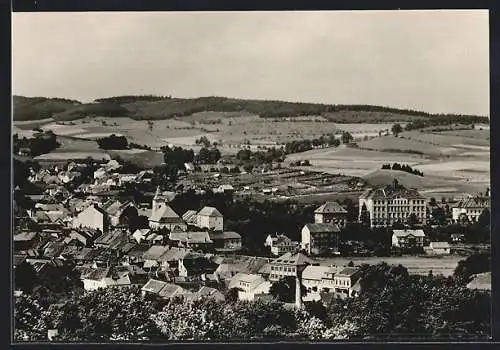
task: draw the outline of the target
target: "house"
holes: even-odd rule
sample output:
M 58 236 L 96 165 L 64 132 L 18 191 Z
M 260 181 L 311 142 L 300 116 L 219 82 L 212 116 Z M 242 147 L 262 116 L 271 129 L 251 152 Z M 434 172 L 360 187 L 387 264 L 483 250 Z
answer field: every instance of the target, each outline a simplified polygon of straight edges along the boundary
M 206 249 L 212 246 L 213 242 L 210 238 L 208 232 L 195 232 L 177 231 L 173 231 L 175 232 L 170 232 L 169 236 L 169 240 L 174 242 L 180 247 L 186 247 L 194 249 Z
M 94 242 L 95 239 L 101 234 L 99 231 L 91 229 L 82 229 L 76 230 L 74 229 L 70 231 L 69 237 L 72 239 L 77 241 L 81 243 L 82 245 L 87 246 Z
M 151 215 L 149 219 L 149 225 L 153 230 L 157 230 L 165 228 L 171 231 L 184 231 L 188 228 L 186 224 L 173 209 L 168 206 L 165 198 L 160 192 L 158 187 L 157 191 L 153 199 L 152 204 L 152 210 Z
M 259 274 L 263 276 L 267 275 L 263 269 L 271 260 L 271 259 L 259 257 L 243 257 L 239 256 L 238 258 L 219 258 L 217 257 L 215 262 L 219 265 L 215 272 L 215 274 L 219 280 L 227 280 L 231 278 L 238 273 Z
M 93 204 L 85 209 L 74 218 L 73 223 L 73 228 L 88 228 L 98 230 L 101 232 L 106 232 L 108 228 L 109 224 L 109 219 L 107 213 L 100 208 L 97 204 Z
M 359 220 L 363 221 L 365 217 L 369 220 L 370 227 L 386 227 L 391 226 L 395 223 L 411 223 L 412 217 L 416 224 L 425 225 L 427 214 L 426 198 L 414 189 L 408 189 L 401 185 L 395 179 L 393 184 L 380 187 L 367 189 L 359 198 Z
M 169 249 L 168 246 L 167 246 L 153 245 L 155 246 L 151 246 L 146 252 L 145 251 L 142 257 L 144 261 L 144 268 L 148 268 L 149 269 L 153 267 L 155 267 L 159 265 L 160 257 Z
M 446 255 L 450 254 L 450 244 L 447 242 L 431 242 L 429 246 L 430 249 L 429 249 L 432 254 L 439 255 Z
M 202 298 L 208 298 L 213 299 L 217 301 L 224 301 L 225 299 L 224 295 L 219 291 L 217 289 L 205 286 L 201 286 L 201 288 L 197 291 L 192 293 L 188 293 L 184 294 L 184 298 L 188 300 L 198 300 Z
M 301 253 L 291 254 L 293 253 L 287 253 L 273 260 L 269 263 L 271 272 L 268 278 L 272 281 L 276 281 L 288 276 L 293 276 L 295 277 L 302 272 L 302 268 L 315 263 L 313 260 Z
M 265 280 L 262 276 L 255 274 L 238 273 L 229 281 L 228 288 L 229 289 L 235 288 L 238 289 L 238 299 L 251 301 L 255 300 L 257 296 L 261 295 L 268 294 L 272 284 L 271 282 Z
M 112 286 L 126 286 L 131 284 L 129 273 L 128 269 L 121 268 L 117 267 L 99 267 L 81 277 L 86 291 L 96 290 L 100 288 L 106 288 Z
M 216 208 L 207 206 L 198 212 L 197 217 L 197 226 L 201 228 L 206 228 L 210 230 L 219 231 L 223 231 L 223 216 Z
M 284 235 L 280 234 L 273 235 L 269 234 L 264 244 L 266 247 L 270 247 L 270 250 L 273 255 L 278 256 L 282 255 L 288 252 L 293 253 L 297 251 L 299 247 L 299 242 L 293 241 L 288 237 Z
M 344 297 L 350 297 L 354 296 L 359 295 L 360 291 L 359 279 L 360 277 L 360 270 L 356 268 L 352 267 L 347 267 L 342 270 L 334 275 L 334 290 L 335 294 Z
M 478 290 L 491 291 L 491 285 L 492 287 L 491 278 L 491 272 L 484 272 L 486 273 L 482 273 L 474 275 L 471 281 L 467 284 L 467 288 L 475 290 Z
M 213 245 L 216 251 L 225 251 L 225 252 L 241 250 L 242 246 L 242 242 L 241 235 L 236 232 L 230 231 L 218 232 L 212 231 L 208 233 L 210 238 L 214 243 Z
M 466 219 L 471 222 L 477 222 L 477 221 L 484 210 L 488 209 L 489 210 L 491 206 L 491 197 L 487 196 L 476 196 L 474 197 L 467 198 L 459 202 L 456 206 L 452 208 L 452 218 L 454 222 L 458 222 L 462 218 Z
M 333 293 L 335 288 L 335 282 L 334 278 L 335 274 L 340 272 L 344 269 L 343 267 L 327 266 L 321 266 L 307 265 L 302 273 L 302 283 L 307 289 L 309 298 L 315 300 L 320 300 L 320 292 Z
M 107 249 L 120 250 L 125 243 L 128 243 L 128 235 L 126 231 L 120 230 L 115 230 L 103 234 L 94 241 L 94 246 Z
M 213 193 L 234 193 L 235 190 L 233 186 L 229 184 L 222 184 L 224 185 L 220 185 L 217 187 L 212 189 Z
M 335 223 L 341 227 L 345 227 L 347 220 L 347 216 L 348 212 L 337 202 L 327 202 L 322 205 L 314 211 L 314 219 L 315 223 Z
M 162 281 L 154 279 L 150 279 L 141 289 L 143 296 L 150 294 L 156 295 L 164 299 L 170 299 L 178 296 L 182 297 L 187 294 L 190 294 L 190 292 L 175 284 L 169 283 Z
M 98 249 L 94 249 L 85 247 L 84 249 L 83 247 L 75 257 L 76 262 L 85 263 L 92 262 L 98 256 L 100 252 Z
M 311 224 L 307 224 L 303 227 L 301 232 L 302 240 L 302 247 L 306 250 L 309 255 L 319 255 L 324 254 L 330 251 L 337 251 L 340 244 L 340 229 L 338 225 L 333 223 L 315 223 Z
M 137 209 L 133 203 L 129 201 L 123 203 L 118 200 L 111 200 L 104 204 L 102 208 L 107 214 L 110 219 L 110 225 L 115 226 L 123 225 L 127 223 L 131 216 L 137 217 L 138 213 Z
M 392 246 L 401 248 L 405 249 L 408 248 L 412 248 L 423 247 L 424 245 L 425 234 L 423 230 L 420 229 L 416 230 L 393 230 L 392 241 Z

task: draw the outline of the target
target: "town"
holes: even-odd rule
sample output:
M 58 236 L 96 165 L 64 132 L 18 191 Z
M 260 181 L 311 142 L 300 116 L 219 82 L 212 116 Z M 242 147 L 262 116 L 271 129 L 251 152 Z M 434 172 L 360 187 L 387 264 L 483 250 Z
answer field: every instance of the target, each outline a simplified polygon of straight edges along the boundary
M 346 207 L 335 201 L 328 201 L 301 215 L 295 230 L 279 220 L 266 229 L 266 214 L 251 218 L 264 221 L 250 226 L 251 230 L 259 228 L 261 232 L 238 231 L 238 218 L 233 207 L 251 206 L 251 199 L 240 197 L 250 190 L 243 184 L 235 187 L 228 182 L 231 175 L 221 176 L 217 169 L 203 171 L 197 164 L 187 163 L 178 170 L 173 183 L 157 169 L 138 170 L 128 162 L 114 159 L 103 161 L 88 159 L 82 161 L 52 162 L 41 165 L 35 162 L 20 163 L 17 159 L 15 196 L 14 261 L 17 295 L 42 288 L 35 281 L 57 277 L 62 280 L 75 279 L 67 288 L 76 288 L 79 284 L 86 292 L 109 288 L 139 288 L 142 296 L 152 295 L 162 299 L 200 300 L 207 297 L 222 301 L 229 297 L 244 301 L 270 300 L 276 298 L 298 309 L 311 302 L 327 303 L 333 298 L 355 298 L 361 291 L 361 265 L 393 260 L 404 265 L 405 257 L 412 258 L 417 266 L 409 269 L 410 273 L 427 275 L 438 272 L 431 267 L 426 270 L 417 268 L 432 259 L 439 266 L 439 258 L 455 255 L 461 256 L 488 251 L 490 197 L 488 188 L 484 193 L 438 202 L 435 198 L 428 199 L 416 189 L 404 188 L 395 178 L 391 184 L 365 188 L 356 203 L 347 201 Z M 217 180 L 198 184 L 196 189 L 175 186 L 201 174 Z M 475 278 L 483 281 L 480 288 L 488 288 L 489 273 L 474 275 L 467 286 L 475 288 Z M 167 146 L 164 150 L 166 162 L 173 154 L 185 151 Z M 288 205 L 298 205 L 286 199 Z M 278 211 L 267 213 L 278 216 Z
M 10 237 L 12 344 L 153 344 L 191 343 L 434 342 L 489 342 L 492 338 L 492 242 L 494 214 L 492 204 L 490 101 L 490 17 L 487 10 L 433 11 L 210 11 L 206 4 L 198 11 L 84 11 L 45 11 L 43 2 L 35 2 L 34 9 L 25 1 L 12 16 L 11 227 Z

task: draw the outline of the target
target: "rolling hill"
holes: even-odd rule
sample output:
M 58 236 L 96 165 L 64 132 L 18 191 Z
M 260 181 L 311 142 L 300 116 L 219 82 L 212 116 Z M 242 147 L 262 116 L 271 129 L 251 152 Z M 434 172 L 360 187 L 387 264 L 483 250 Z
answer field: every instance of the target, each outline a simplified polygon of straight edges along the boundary
M 175 98 L 160 96 L 123 96 L 99 99 L 92 103 L 84 104 L 78 101 L 55 98 L 49 98 L 14 96 L 14 121 L 38 120 L 51 117 L 55 120 L 72 120 L 90 116 L 127 117 L 137 120 L 160 120 L 188 116 L 195 113 L 208 111 L 219 112 L 231 112 L 257 115 L 263 118 L 290 118 L 302 116 L 321 116 L 330 121 L 340 123 L 355 123 L 414 122 L 425 125 L 430 121 L 442 120 L 446 122 L 452 121 L 481 122 L 489 123 L 489 119 L 485 117 L 464 115 L 440 115 L 430 114 L 425 112 L 368 105 L 334 105 L 264 100 L 239 99 L 222 97 Z

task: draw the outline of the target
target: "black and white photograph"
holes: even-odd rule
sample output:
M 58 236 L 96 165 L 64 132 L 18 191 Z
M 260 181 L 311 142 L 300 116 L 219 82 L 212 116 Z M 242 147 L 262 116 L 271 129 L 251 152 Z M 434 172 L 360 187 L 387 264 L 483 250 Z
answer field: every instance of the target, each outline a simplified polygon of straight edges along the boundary
M 384 342 L 488 342 L 492 332 L 491 260 L 490 95 L 489 10 L 370 10 L 362 11 L 268 11 L 12 12 L 12 231 L 11 235 L 13 344 L 120 343 L 165 344 L 169 343 Z

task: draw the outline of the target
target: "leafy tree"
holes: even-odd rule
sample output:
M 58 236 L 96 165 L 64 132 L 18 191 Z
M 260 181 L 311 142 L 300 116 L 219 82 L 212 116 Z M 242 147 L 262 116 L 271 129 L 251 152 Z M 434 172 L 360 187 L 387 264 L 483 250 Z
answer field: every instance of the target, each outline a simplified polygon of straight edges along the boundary
M 287 276 L 282 279 L 273 283 L 270 289 L 269 293 L 274 297 L 283 302 L 291 303 L 295 302 L 296 277 L 291 276 Z M 304 295 L 307 293 L 307 289 L 301 284 L 301 294 Z
M 345 130 L 342 134 L 341 139 L 343 144 L 348 144 L 352 142 L 354 138 L 353 137 L 349 132 L 345 132 Z
M 473 275 L 485 272 L 491 271 L 491 259 L 490 254 L 480 253 L 478 254 L 474 254 L 468 257 L 464 260 L 459 261 L 456 268 L 455 267 L 454 276 L 461 281 L 468 283 Z
M 478 223 L 480 227 L 484 227 L 485 228 L 490 226 L 490 210 L 487 208 L 485 208 L 481 213 L 479 217 L 478 218 Z
M 360 216 L 360 221 L 362 225 L 366 227 L 370 227 L 371 223 L 370 219 L 370 215 L 368 211 L 365 203 L 363 203 Z
M 393 125 L 391 130 L 393 134 L 397 137 L 403 130 L 402 126 L 398 123 Z
M 107 150 L 119 150 L 128 149 L 128 142 L 125 136 L 117 136 L 114 134 L 111 135 L 103 138 L 99 138 L 97 141 L 99 148 Z

